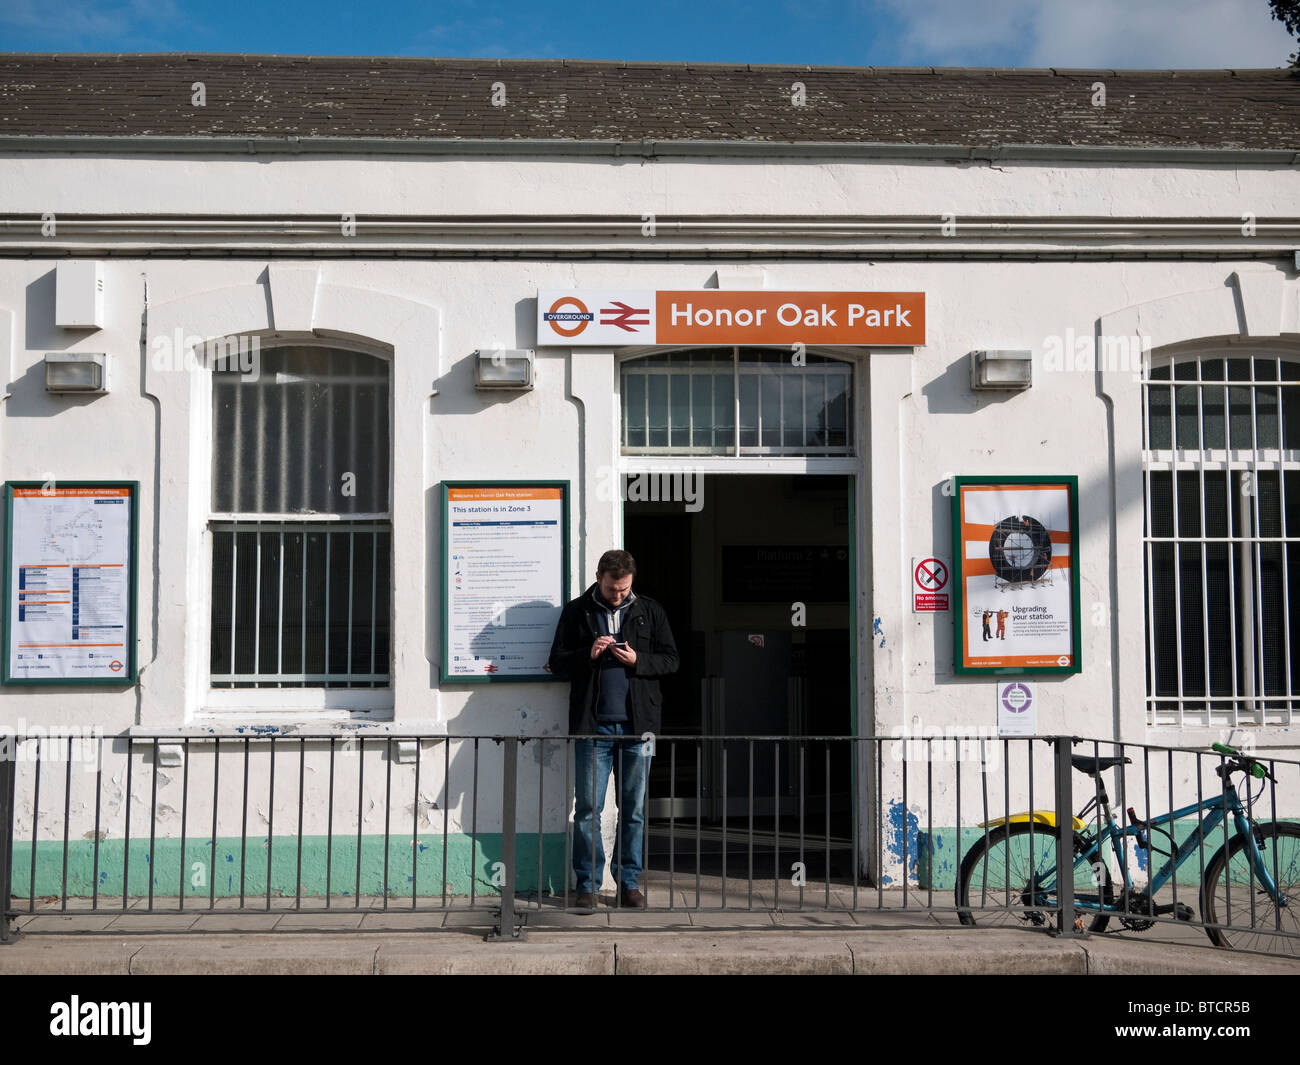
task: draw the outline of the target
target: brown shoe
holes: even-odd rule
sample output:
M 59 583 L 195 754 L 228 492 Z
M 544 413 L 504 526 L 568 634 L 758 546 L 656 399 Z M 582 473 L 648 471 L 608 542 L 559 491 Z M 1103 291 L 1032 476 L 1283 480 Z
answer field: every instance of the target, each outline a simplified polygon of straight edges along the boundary
M 647 905 L 644 894 L 639 889 L 624 889 L 621 894 L 620 899 L 621 906 L 626 908 L 645 909 Z
M 578 910 L 594 912 L 595 906 L 595 896 L 591 893 L 583 893 L 576 896 L 574 902 L 574 907 Z

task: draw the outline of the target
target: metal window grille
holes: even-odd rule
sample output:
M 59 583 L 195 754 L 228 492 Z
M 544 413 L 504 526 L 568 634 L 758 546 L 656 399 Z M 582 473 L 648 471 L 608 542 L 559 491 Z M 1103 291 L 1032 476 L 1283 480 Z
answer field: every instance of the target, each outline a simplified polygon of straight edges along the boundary
M 210 676 L 213 688 L 319 687 L 370 688 L 389 686 L 391 558 L 388 364 L 375 356 L 301 344 L 262 351 L 257 375 L 222 369 L 213 370 L 213 512 L 209 524 L 212 553 Z
M 685 350 L 658 354 L 624 362 L 620 376 L 623 454 L 744 455 L 853 455 L 852 420 L 852 363 L 808 353 L 803 365 L 794 365 L 787 350 L 733 347 Z
M 1143 417 L 1148 723 L 1155 724 L 1219 726 L 1292 724 L 1300 678 L 1300 515 L 1295 508 L 1300 505 L 1300 363 L 1277 355 L 1225 358 L 1189 355 L 1152 368 L 1143 385 Z

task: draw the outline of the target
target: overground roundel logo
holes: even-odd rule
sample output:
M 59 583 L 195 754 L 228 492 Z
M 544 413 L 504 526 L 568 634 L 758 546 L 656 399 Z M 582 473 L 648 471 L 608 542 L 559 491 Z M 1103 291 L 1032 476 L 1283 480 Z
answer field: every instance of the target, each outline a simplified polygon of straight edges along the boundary
M 115 660 L 110 663 L 110 669 L 115 672 L 120 671 L 123 667 L 123 663 L 119 660 Z
M 543 317 L 557 334 L 566 337 L 575 337 L 582 333 L 594 317 L 583 302 L 575 297 L 565 296 L 555 301 Z M 561 325 L 562 322 L 572 322 L 571 326 Z M 566 307 L 573 308 L 565 311 Z

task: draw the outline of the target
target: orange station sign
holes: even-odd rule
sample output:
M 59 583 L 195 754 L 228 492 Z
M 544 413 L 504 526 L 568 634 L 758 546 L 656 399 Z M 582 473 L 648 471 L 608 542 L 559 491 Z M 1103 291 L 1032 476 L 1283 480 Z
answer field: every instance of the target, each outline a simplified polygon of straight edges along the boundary
M 559 290 L 538 292 L 538 346 L 575 346 L 768 344 L 822 346 L 917 346 L 925 344 L 925 292 L 894 292 L 665 290 Z

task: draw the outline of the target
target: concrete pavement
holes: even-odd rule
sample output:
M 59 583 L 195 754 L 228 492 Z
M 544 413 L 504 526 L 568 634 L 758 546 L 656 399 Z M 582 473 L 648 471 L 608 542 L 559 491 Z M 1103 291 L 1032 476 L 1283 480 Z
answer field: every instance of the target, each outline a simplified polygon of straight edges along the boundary
M 528 921 L 522 942 L 486 942 L 494 899 L 480 899 L 473 910 L 458 898 L 444 911 L 404 913 L 399 899 L 366 898 L 326 911 L 293 912 L 293 898 L 272 898 L 269 912 L 232 912 L 238 900 L 218 900 L 214 910 L 178 914 L 148 913 L 141 899 L 125 914 L 61 913 L 52 901 L 37 903 L 32 914 L 18 919 L 18 940 L 0 947 L 0 974 L 595 974 L 807 973 L 1044 975 L 1049 974 L 1300 974 L 1300 958 L 1214 949 L 1200 928 L 1164 923 L 1142 934 L 1119 930 L 1066 941 L 1038 929 L 961 926 L 953 913 L 924 913 L 925 893 L 910 893 L 905 911 L 901 892 L 861 893 L 856 910 L 844 890 L 837 887 L 826 910 L 824 894 L 806 893 L 804 911 L 794 910 L 798 898 L 774 899 L 756 890 L 755 907 L 778 905 L 780 910 L 747 909 L 747 894 L 731 898 L 725 911 L 715 893 L 702 891 L 698 902 L 715 909 L 670 912 L 666 907 L 695 905 L 695 890 L 656 893 L 662 908 L 652 912 L 617 910 L 604 904 L 593 914 L 565 912 L 557 906 L 520 903 Z M 155 909 L 176 909 L 176 898 L 155 898 Z M 264 907 L 264 899 L 249 899 L 245 905 Z

